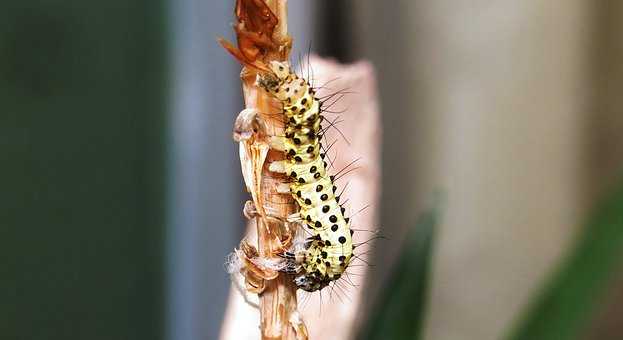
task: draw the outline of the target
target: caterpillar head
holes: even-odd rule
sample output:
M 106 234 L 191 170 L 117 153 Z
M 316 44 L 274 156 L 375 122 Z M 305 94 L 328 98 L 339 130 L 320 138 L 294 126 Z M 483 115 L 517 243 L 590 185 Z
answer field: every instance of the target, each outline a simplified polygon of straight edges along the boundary
M 268 66 L 269 72 L 265 72 L 258 76 L 258 84 L 262 87 L 269 91 L 275 91 L 285 80 L 290 74 L 290 68 L 287 62 L 271 61 Z
M 287 62 L 271 61 L 269 65 L 269 69 L 271 70 L 275 77 L 276 77 L 280 80 L 283 80 L 287 78 L 290 74 L 290 68 Z
M 301 274 L 295 277 L 294 282 L 298 288 L 308 292 L 313 292 L 321 289 L 327 286 L 331 281 L 327 279 L 323 279 L 319 272 L 312 272 L 310 273 Z

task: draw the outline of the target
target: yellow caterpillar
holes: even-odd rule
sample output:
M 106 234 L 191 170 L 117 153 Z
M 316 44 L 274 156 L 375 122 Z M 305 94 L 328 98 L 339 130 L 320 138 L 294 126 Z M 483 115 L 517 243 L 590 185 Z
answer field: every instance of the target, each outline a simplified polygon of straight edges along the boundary
M 307 81 L 292 73 L 287 63 L 272 61 L 269 66 L 270 72 L 263 72 L 258 78 L 258 84 L 282 103 L 285 120 L 285 137 L 278 137 L 274 147 L 286 153 L 286 161 L 271 163 L 271 170 L 285 173 L 292 179 L 289 188 L 292 195 L 300 207 L 299 214 L 310 234 L 305 243 L 304 250 L 285 253 L 285 257 L 295 261 L 296 285 L 306 291 L 314 291 L 322 289 L 332 281 L 339 279 L 350 262 L 353 255 L 352 231 L 349 226 L 349 220 L 343 216 L 344 209 L 339 205 L 333 176 L 327 174 L 326 163 L 321 152 L 321 103 L 314 95 L 314 90 Z

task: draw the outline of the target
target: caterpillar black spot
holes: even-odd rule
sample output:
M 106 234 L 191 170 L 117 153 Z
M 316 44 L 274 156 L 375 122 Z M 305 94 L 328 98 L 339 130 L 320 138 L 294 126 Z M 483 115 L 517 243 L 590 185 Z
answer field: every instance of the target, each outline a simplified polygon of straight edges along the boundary
M 282 104 L 285 124 L 285 136 L 280 143 L 286 157 L 281 168 L 291 178 L 290 192 L 300 207 L 299 214 L 310 233 L 302 251 L 286 254 L 297 262 L 295 284 L 301 289 L 312 292 L 323 288 L 333 281 L 339 279 L 349 264 L 353 255 L 353 244 L 348 219 L 344 217 L 343 210 L 335 196 L 335 187 L 333 177 L 328 174 L 321 150 L 321 104 L 310 84 L 291 71 L 288 63 L 272 61 L 269 66 L 270 72 L 262 73 L 258 78 L 258 84 L 271 94 Z

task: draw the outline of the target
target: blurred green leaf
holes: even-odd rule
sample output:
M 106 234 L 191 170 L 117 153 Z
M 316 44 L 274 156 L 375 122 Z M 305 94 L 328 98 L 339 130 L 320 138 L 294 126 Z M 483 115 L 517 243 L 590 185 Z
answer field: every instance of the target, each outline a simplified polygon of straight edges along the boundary
M 169 178 L 167 172 L 169 129 L 168 100 L 170 91 L 168 57 L 170 53 L 168 0 L 138 0 L 76 1 L 72 0 L 2 0 L 0 7 L 0 188 L 0 328 L 0 339 L 164 340 L 166 244 L 167 198 Z
M 580 333 L 587 327 L 597 304 L 604 296 L 617 271 L 623 264 L 623 186 L 620 186 L 615 193 L 596 213 L 588 223 L 576 246 L 551 280 L 544 288 L 530 307 L 518 326 L 508 339 L 515 340 L 546 340 L 551 339 L 562 340 L 578 338 Z
M 436 209 L 431 209 L 420 216 L 415 226 L 409 232 L 397 264 L 384 290 L 376 304 L 358 339 L 372 340 L 379 339 L 418 339 L 420 335 L 425 311 L 429 268 L 435 229 L 438 219 L 438 213 Z

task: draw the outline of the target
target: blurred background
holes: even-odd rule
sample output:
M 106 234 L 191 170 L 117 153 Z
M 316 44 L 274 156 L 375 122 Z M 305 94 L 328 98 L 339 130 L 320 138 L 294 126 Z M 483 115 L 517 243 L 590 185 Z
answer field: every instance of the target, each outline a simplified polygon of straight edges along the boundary
M 236 146 L 231 139 L 231 124 L 242 107 L 238 64 L 215 43 L 218 35 L 232 40 L 233 1 L 182 0 L 170 1 L 134 1 L 4 0 L 0 6 L 0 153 L 1 157 L 0 268 L 0 339 L 216 339 L 222 321 L 230 281 L 223 268 L 226 255 L 239 243 L 244 227 L 242 204 L 245 199 Z M 380 291 L 406 231 L 437 189 L 446 193 L 446 203 L 432 258 L 432 276 L 424 339 L 503 339 L 531 298 L 569 251 L 591 209 L 621 180 L 623 161 L 623 3 L 616 1 L 547 0 L 447 1 L 290 0 L 289 29 L 296 45 L 293 57 L 310 51 L 345 62 L 368 59 L 376 66 L 381 99 L 383 130 L 381 227 L 388 240 L 378 245 L 369 286 L 371 300 Z M 619 265 L 593 314 L 591 323 L 576 336 L 582 339 L 622 339 L 623 265 Z

